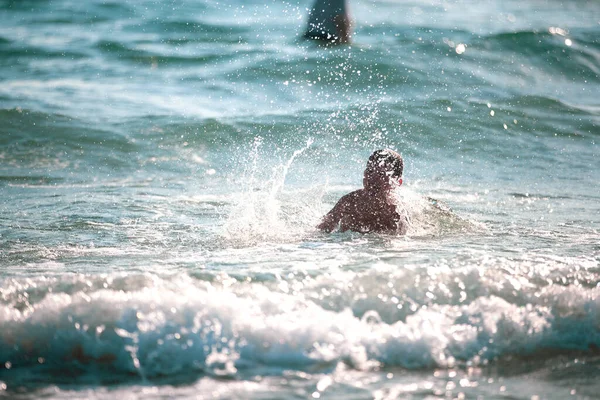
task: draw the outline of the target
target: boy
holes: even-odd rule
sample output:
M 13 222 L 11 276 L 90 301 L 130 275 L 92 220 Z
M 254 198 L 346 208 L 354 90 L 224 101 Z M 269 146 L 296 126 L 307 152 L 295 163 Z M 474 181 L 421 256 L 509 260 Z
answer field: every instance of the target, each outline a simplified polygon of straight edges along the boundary
M 364 173 L 363 184 L 364 188 L 355 191 L 343 196 L 329 213 L 325 215 L 317 228 L 328 233 L 339 227 L 342 232 L 349 230 L 363 233 L 372 232 L 385 232 L 399 234 L 405 234 L 408 227 L 407 218 L 399 214 L 392 198 L 392 193 L 394 189 L 402 184 L 403 164 L 402 156 L 394 151 L 387 149 L 374 151 L 368 161 Z

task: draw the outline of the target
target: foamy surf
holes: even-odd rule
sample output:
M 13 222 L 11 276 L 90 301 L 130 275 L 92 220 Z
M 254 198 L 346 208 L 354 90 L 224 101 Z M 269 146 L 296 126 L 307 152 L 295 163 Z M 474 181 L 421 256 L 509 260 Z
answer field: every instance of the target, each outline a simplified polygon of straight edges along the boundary
M 359 370 L 400 367 L 412 370 L 443 368 L 483 367 L 510 357 L 533 357 L 541 359 L 571 352 L 594 353 L 600 347 L 598 287 L 536 286 L 535 282 L 557 266 L 548 260 L 536 266 L 537 276 L 518 276 L 508 270 L 517 266 L 507 261 L 495 260 L 499 266 L 505 263 L 506 272 L 495 276 L 492 269 L 467 266 L 450 269 L 413 268 L 398 270 L 386 263 L 361 273 L 334 271 L 315 277 L 294 271 L 264 282 L 250 274 L 243 278 L 219 274 L 208 280 L 150 274 L 119 276 L 74 276 L 69 281 L 53 279 L 14 280 L 2 289 L 0 348 L 4 379 L 17 380 L 29 369 L 49 376 L 63 369 L 72 369 L 75 378 L 99 371 L 121 381 L 161 379 L 168 376 L 225 376 L 241 378 L 259 368 L 269 374 L 280 374 L 289 369 L 310 372 L 330 370 L 340 364 Z

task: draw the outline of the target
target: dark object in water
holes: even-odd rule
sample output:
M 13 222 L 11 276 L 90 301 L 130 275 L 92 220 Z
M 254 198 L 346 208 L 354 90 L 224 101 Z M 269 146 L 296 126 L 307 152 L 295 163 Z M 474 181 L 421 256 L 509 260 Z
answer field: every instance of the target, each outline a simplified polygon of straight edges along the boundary
M 351 22 L 348 14 L 345 0 L 316 0 L 310 12 L 306 30 L 304 37 L 308 39 L 317 40 L 334 44 L 350 43 L 351 29 Z

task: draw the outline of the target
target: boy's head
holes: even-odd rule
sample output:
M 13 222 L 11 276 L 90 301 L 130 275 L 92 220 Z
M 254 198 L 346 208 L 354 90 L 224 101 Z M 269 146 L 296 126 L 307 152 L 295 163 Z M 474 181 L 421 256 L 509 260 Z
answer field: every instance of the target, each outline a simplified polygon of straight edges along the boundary
M 399 185 L 402 185 L 403 163 L 402 156 L 395 151 L 388 149 L 374 151 L 368 160 L 364 173 L 363 184 L 366 189 L 383 190 L 389 190 L 392 186 L 392 181 Z

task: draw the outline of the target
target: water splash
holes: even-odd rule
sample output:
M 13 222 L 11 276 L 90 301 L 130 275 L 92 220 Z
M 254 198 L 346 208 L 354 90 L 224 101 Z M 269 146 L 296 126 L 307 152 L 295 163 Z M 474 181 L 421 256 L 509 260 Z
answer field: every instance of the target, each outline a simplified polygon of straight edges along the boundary
M 318 220 L 323 189 L 318 187 L 290 192 L 284 191 L 285 182 L 291 167 L 296 159 L 312 146 L 314 140 L 310 137 L 303 148 L 294 151 L 286 162 L 271 169 L 269 177 L 263 180 L 259 178 L 264 174 L 265 164 L 262 159 L 260 151 L 262 144 L 262 138 L 256 137 L 250 155 L 249 167 L 244 174 L 243 181 L 247 182 L 242 193 L 237 196 L 235 203 L 224 225 L 222 235 L 227 241 L 243 245 L 248 245 L 263 241 L 273 241 L 277 242 L 294 240 L 312 228 Z
M 460 216 L 452 211 L 448 205 L 441 201 L 428 197 L 424 197 L 408 188 L 405 187 L 394 192 L 392 197 L 400 213 L 406 217 L 409 225 L 407 235 L 413 237 L 439 235 L 460 231 L 473 231 L 480 226 L 473 222 Z

